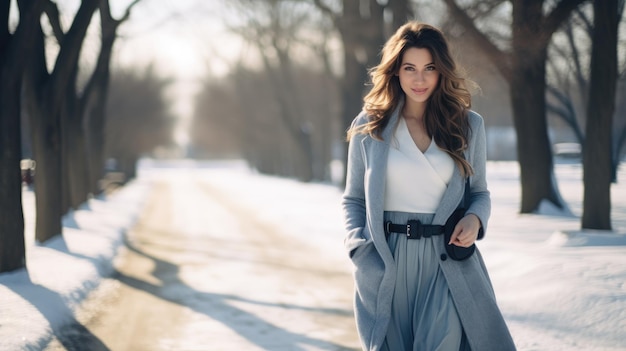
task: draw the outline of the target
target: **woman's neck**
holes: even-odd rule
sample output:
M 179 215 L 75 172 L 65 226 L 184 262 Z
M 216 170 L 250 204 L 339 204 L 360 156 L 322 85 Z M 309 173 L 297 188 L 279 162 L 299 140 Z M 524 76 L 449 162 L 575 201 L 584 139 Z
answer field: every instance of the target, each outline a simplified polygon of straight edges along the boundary
M 426 104 L 422 103 L 423 104 L 417 103 L 411 103 L 407 102 L 403 108 L 402 111 L 402 116 L 405 118 L 410 119 L 414 119 L 420 121 L 424 119 L 425 110 L 426 108 Z

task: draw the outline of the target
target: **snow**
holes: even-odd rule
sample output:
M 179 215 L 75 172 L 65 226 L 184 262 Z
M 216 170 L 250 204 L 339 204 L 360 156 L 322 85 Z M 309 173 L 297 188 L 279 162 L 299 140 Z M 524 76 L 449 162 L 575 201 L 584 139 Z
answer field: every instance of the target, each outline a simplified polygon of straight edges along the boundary
M 488 162 L 488 179 L 493 209 L 486 238 L 478 243 L 488 268 L 499 303 L 519 350 L 626 350 L 626 170 L 620 170 L 617 184 L 612 185 L 612 211 L 613 231 L 580 231 L 580 218 L 582 204 L 582 172 L 579 164 L 557 164 L 555 175 L 562 196 L 568 204 L 569 214 L 562 216 L 549 209 L 539 210 L 541 214 L 519 215 L 519 169 L 515 162 Z M 343 234 L 339 189 L 327 184 L 304 184 L 294 180 L 260 175 L 249 171 L 242 162 L 145 161 L 141 162 L 139 178 L 109 197 L 89 200 L 85 206 L 64 218 L 64 234 L 42 245 L 34 243 L 34 200 L 32 192 L 24 190 L 28 273 L 24 270 L 0 275 L 0 350 L 32 350 L 42 348 L 62 326 L 75 320 L 76 309 L 84 299 L 113 269 L 113 260 L 123 242 L 125 230 L 133 225 L 141 210 L 155 178 L 189 176 L 198 177 L 226 193 L 242 209 L 253 209 L 255 219 L 288 228 L 301 240 L 320 248 L 330 257 L 347 260 L 342 246 Z M 185 225 L 186 212 L 195 211 L 191 205 L 176 216 Z
M 25 189 L 23 193 L 27 270 L 23 269 L 9 273 L 0 274 L 0 350 L 42 349 L 62 326 L 75 320 L 74 314 L 77 308 L 90 291 L 97 287 L 102 278 L 110 275 L 113 271 L 112 262 L 123 239 L 124 230 L 130 226 L 138 215 L 143 201 L 149 189 L 149 183 L 139 181 L 132 183 L 113 196 L 89 200 L 80 209 L 66 215 L 63 220 L 63 236 L 57 236 L 42 245 L 35 242 L 34 234 L 35 214 L 35 201 L 33 192 Z

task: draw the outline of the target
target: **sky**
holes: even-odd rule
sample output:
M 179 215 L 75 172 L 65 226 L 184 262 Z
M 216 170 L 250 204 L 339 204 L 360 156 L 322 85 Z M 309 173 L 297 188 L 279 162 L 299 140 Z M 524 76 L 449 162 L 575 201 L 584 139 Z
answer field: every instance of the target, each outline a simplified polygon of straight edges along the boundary
M 118 46 L 118 61 L 126 63 L 134 62 L 155 63 L 164 73 L 186 78 L 195 78 L 207 73 L 222 74 L 226 71 L 228 62 L 237 52 L 239 48 L 235 36 L 228 34 L 225 23 L 228 12 L 222 1 L 211 1 L 189 0 L 178 1 L 156 0 L 143 0 L 133 8 L 130 19 L 120 30 L 122 37 Z M 123 6 L 113 11 L 121 13 L 124 8 Z M 121 3 L 127 0 L 116 2 Z
M 194 0 L 171 1 L 165 0 L 143 0 L 132 10 L 130 20 L 120 28 L 120 39 L 116 45 L 115 64 L 127 66 L 153 64 L 162 75 L 175 78 L 170 90 L 174 111 L 181 119 L 174 137 L 181 145 L 188 141 L 187 133 L 193 113 L 194 97 L 204 80 L 211 76 L 222 76 L 227 72 L 229 64 L 236 59 L 242 48 L 238 38 L 228 33 L 224 24 L 229 15 L 223 1 L 212 0 L 208 1 Z M 118 0 L 111 3 L 118 5 L 111 10 L 120 17 L 127 5 L 128 0 Z
M 112 272 L 112 262 L 122 241 L 123 231 L 132 226 L 141 212 L 155 180 L 169 182 L 173 189 L 190 188 L 195 183 L 206 184 L 228 195 L 235 206 L 255 214 L 259 220 L 324 251 L 327 259 L 344 260 L 339 269 L 351 270 L 343 244 L 344 233 L 340 205 L 341 192 L 337 187 L 326 184 L 302 183 L 294 180 L 260 175 L 251 171 L 240 162 L 224 163 L 186 160 L 168 161 L 141 160 L 138 178 L 112 196 L 90 200 L 83 207 L 64 218 L 64 235 L 42 245 L 34 244 L 34 197 L 30 190 L 24 188 L 24 205 L 26 225 L 28 274 L 24 270 L 0 275 L 0 350 L 38 349 L 49 341 L 53 333 L 69 321 L 75 320 L 79 304 Z M 487 174 L 493 209 L 486 238 L 477 244 L 485 260 L 502 311 L 519 351 L 549 351 L 556 350 L 585 351 L 626 351 L 626 207 L 626 169 L 621 167 L 617 183 L 612 186 L 612 208 L 613 232 L 579 231 L 582 197 L 582 172 L 580 164 L 557 164 L 556 177 L 563 196 L 571 208 L 573 216 L 519 215 L 519 168 L 516 162 L 488 162 Z M 168 201 L 173 213 L 183 214 L 198 211 L 199 205 L 183 192 L 172 195 L 182 201 Z M 285 311 L 279 308 L 262 315 L 264 320 L 283 318 Z M 250 276 L 250 285 L 261 284 L 268 277 Z M 189 225 L 199 236 L 207 228 Z M 206 281 L 206 275 L 185 278 Z M 302 235 L 291 228 L 302 228 L 308 235 Z M 237 333 L 245 333 L 246 326 L 238 326 Z M 308 306 L 305 295 L 298 305 Z M 188 226 L 181 222 L 181 231 Z M 268 207 L 267 197 L 273 200 Z M 193 345 L 193 338 L 186 345 Z

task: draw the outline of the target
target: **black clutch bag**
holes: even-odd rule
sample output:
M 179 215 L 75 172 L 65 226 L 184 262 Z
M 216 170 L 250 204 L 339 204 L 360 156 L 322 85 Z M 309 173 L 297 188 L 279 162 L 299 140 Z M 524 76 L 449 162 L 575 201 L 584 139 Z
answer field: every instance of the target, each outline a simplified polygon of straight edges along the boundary
M 453 212 L 446 222 L 444 228 L 444 243 L 447 254 L 453 260 L 461 261 L 470 257 L 474 252 L 476 248 L 476 244 L 473 244 L 469 247 L 462 247 L 452 244 L 448 244 L 456 225 L 465 215 L 467 206 L 469 206 L 469 195 L 470 191 L 469 186 L 469 177 L 467 177 L 465 182 L 464 197 L 462 202 L 458 208 Z

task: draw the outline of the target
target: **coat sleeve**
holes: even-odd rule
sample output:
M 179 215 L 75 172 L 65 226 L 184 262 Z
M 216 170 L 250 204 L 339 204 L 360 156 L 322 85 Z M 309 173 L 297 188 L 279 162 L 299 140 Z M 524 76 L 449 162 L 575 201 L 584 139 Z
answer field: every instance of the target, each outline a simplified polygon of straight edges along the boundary
M 487 186 L 486 175 L 486 136 L 483 118 L 472 110 L 469 114 L 471 130 L 469 145 L 469 160 L 472 166 L 474 174 L 470 178 L 470 205 L 468 208 L 467 213 L 475 214 L 481 221 L 482 229 L 479 233 L 478 239 L 482 239 L 486 232 L 487 226 L 491 211 L 491 206 L 490 193 Z
M 344 239 L 344 245 L 351 257 L 356 249 L 367 242 L 363 232 L 366 222 L 365 183 L 364 185 L 365 173 L 365 165 L 364 156 L 362 150 L 361 142 L 365 136 L 361 134 L 353 135 L 349 142 L 346 169 L 346 184 L 342 199 L 342 206 L 346 235 Z M 366 120 L 362 114 L 353 121 L 352 126 L 362 123 Z

